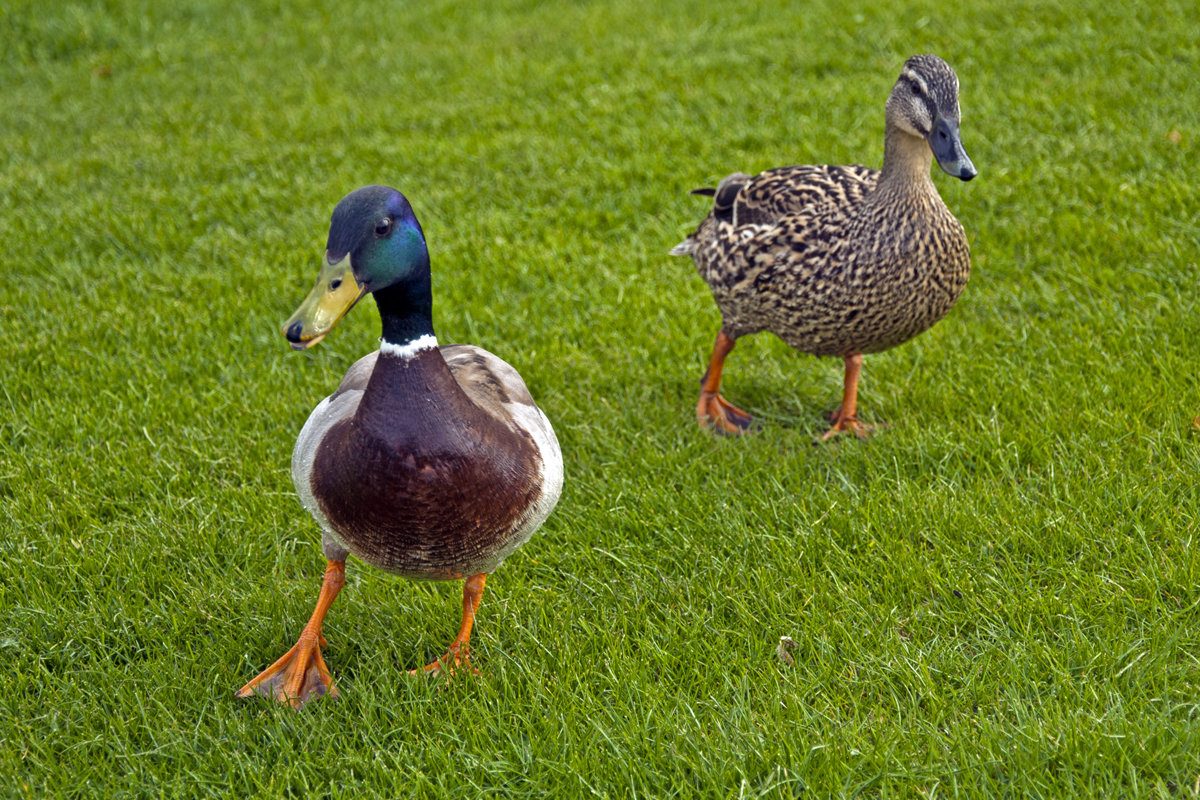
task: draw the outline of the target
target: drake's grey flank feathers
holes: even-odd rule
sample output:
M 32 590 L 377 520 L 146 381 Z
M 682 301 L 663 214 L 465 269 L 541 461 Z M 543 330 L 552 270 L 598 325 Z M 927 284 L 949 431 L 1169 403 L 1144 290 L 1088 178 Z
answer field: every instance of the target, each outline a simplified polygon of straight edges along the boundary
M 310 697 L 336 692 L 321 652 L 323 618 L 344 583 L 345 559 L 351 553 L 370 565 L 413 579 L 464 580 L 462 621 L 457 639 L 425 671 L 451 669 L 468 659 L 470 634 L 488 575 L 539 528 L 557 503 L 563 480 L 561 452 L 549 421 L 538 408 L 517 371 L 489 352 L 469 345 L 438 346 L 433 331 L 429 260 L 424 235 L 405 197 L 391 188 L 374 186 L 356 190 L 341 201 L 333 214 L 324 265 L 315 288 L 282 330 L 294 348 L 303 349 L 316 344 L 365 293 L 372 293 L 379 308 L 383 335 L 379 349 L 352 364 L 336 391 L 318 405 L 300 432 L 292 457 L 292 477 L 302 504 L 322 528 L 327 567 L 316 607 L 294 648 L 237 692 L 240 697 L 266 693 L 297 708 Z
M 750 429 L 751 417 L 719 396 L 719 382 L 724 359 L 740 337 L 768 330 L 796 349 L 818 356 L 839 356 L 847 361 L 843 401 L 825 438 L 844 429 L 865 437 L 868 428 L 857 420 L 857 383 L 862 355 L 895 347 L 929 328 L 951 310 L 966 285 L 970 270 L 968 243 L 962 226 L 942 201 L 929 175 L 933 157 L 946 172 L 965 181 L 977 174 L 959 139 L 958 80 L 953 70 L 936 55 L 918 55 L 907 60 L 887 102 L 884 164 L 879 172 L 862 166 L 793 166 L 769 170 L 752 177 L 738 172 L 723 179 L 717 188 L 695 192 L 713 196 L 713 208 L 694 233 L 670 252 L 690 256 L 711 290 L 723 320 L 697 407 L 698 422 L 728 434 Z

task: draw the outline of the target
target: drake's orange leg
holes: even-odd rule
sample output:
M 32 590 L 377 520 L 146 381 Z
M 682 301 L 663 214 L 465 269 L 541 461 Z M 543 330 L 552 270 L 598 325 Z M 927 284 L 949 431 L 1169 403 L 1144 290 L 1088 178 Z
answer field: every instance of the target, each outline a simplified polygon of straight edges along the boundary
M 716 339 L 708 368 L 701 382 L 702 386 L 697 407 L 697 421 L 701 428 L 713 427 L 717 432 L 727 434 L 739 434 L 747 432 L 751 429 L 752 421 L 751 415 L 731 404 L 719 395 L 719 389 L 724 359 L 735 346 L 736 341 L 721 330 Z
M 821 437 L 825 441 L 843 431 L 851 431 L 861 439 L 866 439 L 870 433 L 871 427 L 857 421 L 857 391 L 862 362 L 862 354 L 853 354 L 845 357 L 845 373 L 842 405 L 831 415 L 832 427 Z
M 463 663 L 470 667 L 469 642 L 475 616 L 481 601 L 488 573 L 480 573 L 466 578 L 463 590 L 463 610 L 460 631 L 443 656 L 421 669 L 410 670 L 410 674 L 419 674 L 423 672 L 437 673 L 444 669 L 451 673 Z
M 257 694 L 272 696 L 298 710 L 311 696 L 320 697 L 327 693 L 334 697 L 338 694 L 319 648 L 327 644 L 321 632 L 324 617 L 345 582 L 345 562 L 329 560 L 327 565 L 315 609 L 295 645 L 277 661 L 240 689 L 235 695 L 241 699 Z

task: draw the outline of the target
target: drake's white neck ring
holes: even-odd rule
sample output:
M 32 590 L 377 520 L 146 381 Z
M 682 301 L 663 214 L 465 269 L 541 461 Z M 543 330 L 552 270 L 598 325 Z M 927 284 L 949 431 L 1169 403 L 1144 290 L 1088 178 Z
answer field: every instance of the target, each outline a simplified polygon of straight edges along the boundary
M 380 352 L 383 354 L 409 360 L 420 352 L 438 347 L 437 338 L 432 334 L 425 334 L 403 344 L 396 344 L 380 339 Z

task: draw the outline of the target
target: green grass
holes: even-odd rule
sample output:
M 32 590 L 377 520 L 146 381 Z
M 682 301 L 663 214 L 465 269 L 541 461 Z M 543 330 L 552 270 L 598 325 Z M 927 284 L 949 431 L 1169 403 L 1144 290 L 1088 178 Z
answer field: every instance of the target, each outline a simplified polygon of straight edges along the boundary
M 0 287 L 0 612 L 0 795 L 18 797 L 434 796 L 767 797 L 1195 797 L 1200 791 L 1200 430 L 1200 311 L 1199 40 L 1192 4 L 1168 1 L 1131 12 L 1111 3 L 873 3 L 851 12 L 840 3 L 486 3 L 361 3 L 324 11 L 313 3 L 56 3 L 16 0 L 0 8 L 0 231 L 9 263 Z M 327 622 L 328 658 L 345 696 L 296 713 L 231 694 L 291 643 L 312 608 L 323 566 L 316 527 L 292 496 L 290 448 L 307 413 L 379 334 L 372 306 L 357 310 L 314 352 L 292 354 L 276 330 L 314 280 L 331 208 L 348 190 L 379 181 L 408 194 L 431 241 L 438 336 L 483 345 L 516 365 L 555 424 L 567 461 L 567 485 L 555 516 L 489 582 L 474 640 L 479 679 L 422 680 L 403 672 L 438 655 L 457 627 L 458 585 L 408 583 L 355 564 Z M 955 312 L 913 343 L 867 359 L 860 403 L 865 421 L 891 423 L 868 442 L 813 443 L 839 396 L 841 364 L 796 354 L 766 335 L 743 341 L 727 363 L 725 393 L 765 421 L 760 436 L 728 441 L 697 430 L 693 402 L 719 317 L 689 262 L 665 256 L 706 210 L 688 191 L 733 171 L 808 162 L 880 164 L 883 102 L 905 56 L 932 50 L 960 74 L 964 140 L 981 176 L 970 184 L 934 177 L 971 237 L 975 274 Z M 781 635 L 795 640 L 792 666 L 775 656 Z

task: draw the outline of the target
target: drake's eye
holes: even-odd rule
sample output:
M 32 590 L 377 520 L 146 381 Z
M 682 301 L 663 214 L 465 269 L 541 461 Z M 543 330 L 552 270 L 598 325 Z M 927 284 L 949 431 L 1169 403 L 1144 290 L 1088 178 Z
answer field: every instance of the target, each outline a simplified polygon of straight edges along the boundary
M 374 231 L 376 236 L 382 238 L 388 236 L 391 232 L 393 228 L 393 219 L 385 217 L 376 222 Z

